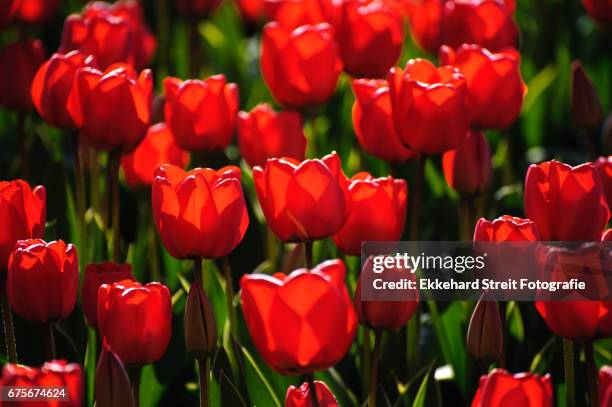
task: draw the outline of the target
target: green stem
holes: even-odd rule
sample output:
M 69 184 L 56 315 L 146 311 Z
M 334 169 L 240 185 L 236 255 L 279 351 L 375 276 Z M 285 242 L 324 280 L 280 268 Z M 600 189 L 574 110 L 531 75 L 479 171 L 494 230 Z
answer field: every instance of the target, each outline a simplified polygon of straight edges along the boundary
M 576 403 L 575 392 L 575 386 L 574 363 L 574 356 L 573 341 L 569 339 L 563 339 L 564 347 L 564 365 L 565 369 L 566 391 L 566 407 L 575 407 Z
M 471 241 L 473 237 L 474 221 L 475 211 L 474 198 L 470 196 L 471 197 L 462 197 L 460 203 L 460 217 L 459 221 L 460 229 L 460 237 L 462 241 Z
M 73 137 L 74 180 L 76 208 L 77 212 L 77 228 L 79 247 L 79 261 L 80 269 L 83 270 L 85 262 L 88 257 L 86 247 L 87 247 L 86 240 L 85 201 L 85 186 L 82 162 L 79 145 L 79 138 L 78 134 L 72 134 L 69 136 Z
M 313 407 L 319 407 L 318 394 L 317 396 L 316 386 L 314 380 L 314 375 L 312 374 L 307 374 L 306 376 L 306 380 L 308 384 L 309 388 L 310 397 L 312 402 Z
M 53 329 L 53 322 L 49 322 L 47 323 L 48 333 L 48 340 L 49 356 L 50 360 L 55 360 L 56 358 L 56 347 L 54 334 Z
M 110 154 L 110 161 L 109 165 L 111 188 L 112 227 L 112 258 L 114 262 L 120 262 L 120 208 L 119 185 L 119 173 L 121 154 L 119 150 L 113 150 Z
M 85 358 L 85 362 L 87 386 L 87 395 L 88 405 L 93 405 L 95 396 L 95 385 L 97 350 L 97 340 L 96 331 L 91 328 L 87 328 L 87 345 Z
M 209 357 L 205 357 L 197 360 L 199 373 L 199 379 L 200 401 L 200 407 L 207 407 L 209 404 L 208 383 L 209 371 Z
M 599 389 L 597 368 L 595 362 L 594 358 L 593 343 L 592 341 L 588 341 L 584 343 L 584 348 L 587 370 L 588 383 L 591 405 L 593 407 L 600 407 L 601 403 L 599 396 Z
M 306 241 L 305 240 L 304 245 L 306 264 L 307 269 L 312 269 L 313 265 L 313 242 L 311 241 Z
M 368 394 L 369 385 L 370 381 L 371 359 L 370 334 L 370 330 L 364 326 L 363 331 L 362 354 L 362 383 L 364 399 Z
M 370 382 L 369 388 L 368 407 L 376 407 L 376 392 L 378 380 L 378 367 L 380 356 L 382 340 L 382 332 L 376 331 L 375 336 L 374 349 L 371 362 Z
M 417 173 L 415 181 L 415 186 L 413 190 L 413 197 L 410 218 L 410 230 L 409 237 L 411 241 L 416 241 L 418 238 L 418 228 L 420 211 L 421 205 L 423 184 L 424 172 L 425 164 L 428 156 L 421 154 L 418 160 L 418 166 Z
M 223 258 L 222 263 L 223 274 L 225 281 L 225 286 L 226 302 L 228 317 L 227 322 L 229 326 L 229 331 L 233 337 L 237 336 L 235 331 L 236 327 L 235 320 L 236 320 L 235 311 L 233 304 L 234 295 L 233 290 L 233 281 L 229 259 L 227 256 Z
M 192 260 L 194 260 L 194 280 L 203 287 L 202 284 L 203 279 L 202 266 L 202 258 L 198 257 Z
M 0 303 L 2 311 L 4 329 L 5 333 L 5 339 L 7 350 L 8 361 L 13 364 L 17 363 L 17 356 L 15 335 L 12 317 L 12 313 L 8 299 L 6 287 L 7 270 L 2 271 L 3 276 L 0 278 L 1 282 L 0 293 Z

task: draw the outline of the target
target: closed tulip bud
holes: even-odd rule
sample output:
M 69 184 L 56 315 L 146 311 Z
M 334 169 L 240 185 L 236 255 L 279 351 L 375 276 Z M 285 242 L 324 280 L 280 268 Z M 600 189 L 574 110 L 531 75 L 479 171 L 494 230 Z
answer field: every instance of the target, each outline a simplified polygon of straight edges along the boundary
M 524 205 L 527 217 L 535 222 L 541 235 L 542 240 L 549 241 L 599 241 L 602 233 L 610 217 L 601 180 L 593 164 L 587 163 L 574 167 L 554 160 L 530 166 L 527 172 L 525 183 Z M 589 214 L 589 221 L 585 222 L 583 218 L 585 214 Z M 563 222 L 558 221 L 563 218 Z
M 374 179 L 368 172 L 360 172 L 352 177 L 348 186 L 349 204 L 349 213 L 342 227 L 333 237 L 334 242 L 344 253 L 356 256 L 361 254 L 361 241 L 399 241 L 403 232 L 406 215 L 406 207 L 408 195 L 407 185 L 404 180 L 388 177 Z
M 443 170 L 445 178 L 449 186 L 462 195 L 471 196 L 476 196 L 486 191 L 489 187 L 493 172 L 491 160 L 491 155 L 488 143 L 483 133 L 475 131 L 469 131 L 467 135 L 458 148 L 447 151 L 443 154 L 442 161 Z
M 131 407 L 135 406 L 129 378 L 124 366 L 120 359 L 107 344 L 103 344 L 96 368 L 95 393 L 96 407 L 113 407 L 117 406 L 126 407 Z
M 31 95 L 35 108 L 43 119 L 48 123 L 53 126 L 61 128 L 67 128 L 74 127 L 75 125 L 67 109 L 67 102 L 76 72 L 79 68 L 88 67 L 96 68 L 95 58 L 91 56 L 86 56 L 77 51 L 73 51 L 67 54 L 62 54 L 56 53 L 46 62 L 40 67 L 32 83 L 31 91 Z
M 103 284 L 110 284 L 124 280 L 135 280 L 133 275 L 131 266 L 127 263 L 123 264 L 119 264 L 110 262 L 95 264 L 90 264 L 86 266 L 83 281 L 81 295 L 81 300 L 83 311 L 86 321 L 92 328 L 97 329 L 97 313 L 98 293 L 99 287 Z
M 228 255 L 244 237 L 249 221 L 246 205 L 240 181 L 241 173 L 239 168 L 232 166 L 224 167 L 217 171 L 207 168 L 199 168 L 186 172 L 180 168 L 170 165 L 163 165 L 157 170 L 152 187 L 152 207 L 154 219 L 163 243 L 170 254 L 177 259 L 205 258 L 212 259 Z
M 202 19 L 214 12 L 221 2 L 221 0 L 176 0 L 175 2 L 176 6 L 180 13 L 187 17 L 192 18 Z
M 443 66 L 438 68 L 428 61 L 423 59 L 413 59 L 408 61 L 405 69 L 394 67 L 389 71 L 388 78 L 393 108 L 393 113 L 396 129 L 402 142 L 416 152 L 428 154 L 436 154 L 458 147 L 466 136 L 470 124 L 465 77 L 455 68 L 450 66 Z
M 60 0 L 20 0 L 15 16 L 16 19 L 24 23 L 33 24 L 43 23 L 49 20 L 57 11 L 60 4 Z
M 465 75 L 468 92 L 468 102 L 472 118 L 472 127 L 502 129 L 511 125 L 516 119 L 520 112 L 526 88 L 520 73 L 520 55 L 515 49 L 508 49 L 495 53 L 475 44 L 470 45 L 464 44 L 455 51 L 449 47 L 443 46 L 440 50 L 441 63 L 454 66 Z
M 155 282 L 142 285 L 132 280 L 125 280 L 111 284 L 104 284 L 99 287 L 97 314 L 99 333 L 102 338 L 113 350 L 126 365 L 142 365 L 152 363 L 160 359 L 165 352 L 171 338 L 172 316 L 172 305 L 168 288 L 163 284 Z
M 4 46 L 0 51 L 0 105 L 9 109 L 25 111 L 31 110 L 33 106 L 30 90 L 31 84 L 38 69 L 45 62 L 45 52 L 41 40 L 25 39 Z
M 308 25 L 301 26 L 295 29 L 286 28 L 275 22 L 267 24 L 263 29 L 260 61 L 263 78 L 276 101 L 281 105 L 296 108 L 319 105 L 327 101 L 332 95 L 335 90 L 339 76 L 342 70 L 342 63 L 339 56 L 339 51 L 334 39 L 332 27 L 328 24 Z
M 256 105 L 250 112 L 240 112 L 238 118 L 238 142 L 241 155 L 250 166 L 265 166 L 267 159 L 272 158 L 290 157 L 300 161 L 304 160 L 307 141 L 302 128 L 302 117 L 298 111 L 287 111 L 275 112 L 270 105 L 265 103 Z
M 338 20 L 334 27 L 342 61 L 346 72 L 355 77 L 382 78 L 397 61 L 401 53 L 404 37 L 403 22 L 397 6 L 383 0 L 344 1 L 339 7 Z
M 204 292 L 200 284 L 196 282 L 191 285 L 188 296 L 185 308 L 185 319 L 184 330 L 186 347 L 187 351 L 197 359 L 201 360 L 212 353 L 216 346 L 217 338 L 216 324 L 213 310 L 211 302 Z
M 499 309 L 497 303 L 489 298 L 487 294 L 483 294 L 473 311 L 470 321 L 467 334 L 467 351 L 473 357 L 483 366 L 487 366 L 494 362 L 498 362 L 502 359 L 504 346 L 503 341 L 503 328 Z
M 75 363 L 68 363 L 63 360 L 52 360 L 44 363 L 40 368 L 8 363 L 4 366 L 0 380 L 0 386 L 5 387 L 19 387 L 23 388 L 34 387 L 65 387 L 65 399 L 61 400 L 61 405 L 67 407 L 82 407 L 82 396 L 84 391 L 83 380 L 83 372 L 80 366 Z M 1 405 L 22 406 L 30 406 L 36 404 L 31 401 L 2 401 Z M 41 400 L 40 405 L 47 405 L 60 404 L 60 402 L 56 401 L 42 402 Z
M 130 66 L 119 64 L 111 67 L 104 72 L 90 68 L 81 68 L 77 70 L 68 102 L 68 110 L 73 120 L 83 135 L 96 147 L 107 150 L 116 149 L 130 150 L 136 146 L 145 135 L 150 124 L 152 103 L 153 85 L 152 74 L 150 70 L 144 70 L 137 78 L 135 72 Z
M 6 223 L 2 227 L 2 233 L 0 233 L 0 269 L 6 269 L 8 262 L 9 256 L 18 240 L 34 239 L 43 237 L 45 228 L 46 210 L 46 192 L 44 186 L 38 186 L 32 189 L 28 183 L 22 180 L 16 180 L 14 181 L 0 181 L 0 219 L 5 219 Z
M 272 276 L 261 274 L 248 274 L 243 276 L 240 283 L 244 317 L 248 330 L 258 351 L 268 365 L 281 374 L 305 374 L 327 369 L 339 362 L 348 350 L 355 334 L 356 324 L 356 315 L 344 282 L 346 271 L 343 261 L 338 260 L 329 260 L 310 270 L 298 269 L 287 275 L 278 272 Z
M 599 384 L 600 398 L 601 406 L 607 406 L 612 405 L 612 366 L 602 366 L 599 372 Z
M 476 225 L 473 239 L 474 241 L 493 242 L 516 241 L 537 241 L 541 239 L 535 223 L 529 219 L 525 219 L 504 215 L 492 221 L 480 218 Z
M 602 120 L 603 116 L 602 107 L 596 90 L 591 81 L 582 67 L 580 61 L 574 61 L 572 64 L 572 88 L 571 101 L 572 113 L 575 123 L 579 126 L 586 129 L 591 129 L 597 127 Z
M 412 151 L 401 143 L 393 122 L 392 105 L 388 82 L 384 80 L 357 79 L 351 82 L 355 99 L 352 110 L 352 117 L 355 133 L 362 148 L 369 154 L 386 161 L 401 163 L 415 157 L 416 153 Z
M 612 155 L 607 157 L 601 157 L 597 159 L 594 163 L 596 169 L 600 176 L 603 188 L 607 203 L 609 208 L 612 208 Z
M 481 376 L 479 386 L 471 405 L 471 407 L 503 407 L 522 406 L 553 407 L 553 392 L 550 375 L 541 376 L 537 374 L 527 373 L 511 374 L 505 370 L 501 369 L 496 369 L 485 376 Z
M 333 152 L 321 159 L 311 159 L 300 162 L 288 158 L 268 160 L 264 168 L 254 166 L 253 174 L 256 193 L 269 227 L 279 239 L 285 242 L 307 241 L 324 238 L 335 234 L 345 222 L 350 206 L 348 191 L 348 182 L 342 171 L 340 157 Z
M 60 240 L 47 243 L 39 239 L 18 241 L 9 259 L 8 267 L 7 294 L 9 302 L 16 313 L 23 318 L 33 322 L 45 323 L 68 317 L 74 308 L 78 286 L 78 261 L 76 248 L 71 244 L 67 244 Z
M 239 92 L 235 83 L 227 83 L 224 74 L 212 76 L 204 80 L 188 80 L 184 82 L 177 78 L 169 77 L 164 80 L 165 98 L 165 118 L 167 124 L 180 146 L 186 150 L 207 152 L 225 149 L 230 143 L 234 134 L 239 104 Z
M 156 47 L 156 40 L 145 24 L 143 11 L 138 1 L 122 1 L 111 4 L 100 1 L 95 1 L 87 4 L 80 15 L 75 14 L 67 17 L 64 24 L 60 45 L 59 52 L 64 53 L 77 49 L 86 55 L 94 55 L 101 68 L 106 69 L 116 63 L 127 63 L 139 70 L 147 66 L 153 58 Z
M 591 17 L 600 24 L 605 26 L 612 23 L 612 4 L 607 0 L 582 0 L 583 4 L 586 10 Z
M 160 165 L 165 164 L 169 164 L 177 166 L 181 168 L 185 168 L 189 162 L 190 157 L 189 153 L 181 148 L 177 143 L 174 136 L 167 127 L 165 123 L 159 123 L 150 127 L 147 134 L 136 148 L 132 151 L 122 156 L 121 165 L 127 184 L 132 188 L 147 188 L 151 186 L 153 181 L 155 172 Z
M 299 388 L 292 385 L 288 387 L 285 400 L 285 407 L 309 407 L 314 405 L 310 388 L 309 383 L 305 381 Z M 324 382 L 316 380 L 318 381 L 314 381 L 318 404 L 319 407 L 337 407 L 339 406 L 338 402 L 333 394 Z

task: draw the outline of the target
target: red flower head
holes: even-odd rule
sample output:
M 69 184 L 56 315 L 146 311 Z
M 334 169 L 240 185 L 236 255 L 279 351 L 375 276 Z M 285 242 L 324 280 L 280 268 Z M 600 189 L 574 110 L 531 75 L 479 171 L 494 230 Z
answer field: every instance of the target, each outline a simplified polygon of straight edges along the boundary
M 536 225 L 532 220 L 504 215 L 492 221 L 480 218 L 476 225 L 473 239 L 474 241 L 493 242 L 518 241 L 537 241 L 541 239 Z
M 344 282 L 346 270 L 343 262 L 339 260 L 329 260 L 311 270 L 303 269 L 296 270 L 288 275 L 277 273 L 273 276 L 261 274 L 245 274 L 241 280 L 241 295 L 245 320 L 250 334 L 257 349 L 267 364 L 281 374 L 304 374 L 327 369 L 339 362 L 349 349 L 356 330 L 356 316 Z
M 175 2 L 176 6 L 180 13 L 188 17 L 201 19 L 206 17 L 212 13 L 218 7 L 222 0 L 176 0 Z
M 235 4 L 243 20 L 250 24 L 257 24 L 264 20 L 266 16 L 265 0 L 235 0 Z
M 22 0 L 4 0 L 0 2 L 0 27 L 9 22 L 14 16 Z
M 518 28 L 513 19 L 514 7 L 514 1 L 492 0 L 453 0 L 444 2 L 440 27 L 440 45 L 447 45 L 453 48 L 457 48 L 464 44 L 477 44 L 494 52 L 509 47 L 516 47 L 518 40 Z
M 100 286 L 98 293 L 97 315 L 99 332 L 104 342 L 108 344 L 126 365 L 140 365 L 152 363 L 160 359 L 165 352 L 171 337 L 172 306 L 169 290 L 165 285 L 155 282 L 144 285 L 131 280 L 125 280 L 111 284 L 104 284 Z
M 80 15 L 71 15 L 65 20 L 59 51 L 63 53 L 73 50 L 79 50 L 84 54 L 90 54 L 95 56 L 102 69 L 106 69 L 111 65 L 117 63 L 128 63 L 137 69 L 141 69 L 147 66 L 153 58 L 156 47 L 156 40 L 145 25 L 143 12 L 138 1 L 127 0 L 111 4 L 100 1 L 91 2 L 87 4 Z
M 236 247 L 245 234 L 249 221 L 242 189 L 240 182 L 241 174 L 239 168 L 231 166 L 225 167 L 217 171 L 207 168 L 199 168 L 186 172 L 177 166 L 163 165 L 157 169 L 152 188 L 152 202 L 154 219 L 163 243 L 170 254 L 177 259 L 185 259 L 202 257 L 211 259 L 226 256 Z
M 22 180 L 17 180 L 13 181 L 0 181 L 0 215 L 3 225 L 0 229 L 0 270 L 7 268 L 9 256 L 18 240 L 42 238 L 44 234 L 46 214 L 46 192 L 44 186 L 38 186 L 32 189 L 28 183 Z
M 314 240 L 331 236 L 341 228 L 345 221 L 349 208 L 348 183 L 341 169 L 340 157 L 334 152 L 320 159 L 311 159 L 300 162 L 290 159 L 269 159 L 264 168 L 254 166 L 253 173 L 256 192 L 268 225 L 280 240 L 287 242 Z
M 496 369 L 487 375 L 480 378 L 479 386 L 471 405 L 473 407 L 512 407 L 516 406 L 543 407 L 553 407 L 553 396 L 551 380 L 549 375 L 541 376 L 536 374 L 526 373 L 512 374 L 502 369 Z
M 390 177 L 374 179 L 368 172 L 360 172 L 352 177 L 348 189 L 350 202 L 348 215 L 342 227 L 333 237 L 335 244 L 346 254 L 358 256 L 361 252 L 361 241 L 399 241 L 403 232 L 406 215 L 406 207 L 408 194 L 407 185 L 404 180 Z
M 431 62 L 421 59 L 413 59 L 408 61 L 405 70 L 395 67 L 390 70 L 388 76 L 395 126 L 401 140 L 413 150 L 420 153 L 433 154 L 440 153 L 458 147 L 466 136 L 470 124 L 467 100 L 467 91 L 465 78 L 456 68 L 448 66 L 436 68 Z
M 583 0 L 584 7 L 588 13 L 594 20 L 603 25 L 607 25 L 612 23 L 612 3 L 608 0 Z
M 124 280 L 135 280 L 132 274 L 132 267 L 128 264 L 119 264 L 110 262 L 95 264 L 86 265 L 81 294 L 81 299 L 84 315 L 87 322 L 93 329 L 98 329 L 97 319 L 98 289 L 103 284 L 110 284 Z
M 16 313 L 23 318 L 33 322 L 44 323 L 68 317 L 75 307 L 78 284 L 78 260 L 76 248 L 71 244 L 67 244 L 60 240 L 47 243 L 41 239 L 19 240 L 9 258 L 8 268 L 7 293 L 9 302 Z
M 153 85 L 151 70 L 145 70 L 137 77 L 131 66 L 120 64 L 110 67 L 104 72 L 90 68 L 81 68 L 77 70 L 68 102 L 68 110 L 73 120 L 84 136 L 96 146 L 103 149 L 113 149 L 120 148 L 128 150 L 136 146 L 145 135 L 147 131 L 151 117 Z
M 607 203 L 609 208 L 612 208 L 612 155 L 607 157 L 601 157 L 597 159 L 594 163 L 595 167 L 597 170 L 601 179 L 602 184 Z
M 256 106 L 249 112 L 240 111 L 238 119 L 238 142 L 242 156 L 250 166 L 265 166 L 267 159 L 272 158 L 289 157 L 300 161 L 304 160 L 307 141 L 302 128 L 302 117 L 298 111 L 287 111 L 275 112 L 269 104 L 264 103 Z
M 63 360 L 52 360 L 44 363 L 40 368 L 35 368 L 22 365 L 10 364 L 5 365 L 2 372 L 2 377 L 0 380 L 0 386 L 19 387 L 66 387 L 66 399 L 60 402 L 54 401 L 46 402 L 38 402 L 42 405 L 61 405 L 67 407 L 78 407 L 82 406 L 83 385 L 83 373 L 81 367 L 75 363 L 68 363 Z M 15 402 L 2 402 L 14 406 L 29 406 L 37 403 L 23 401 L 23 403 Z
M 353 92 L 355 96 L 355 102 L 352 109 L 353 126 L 358 140 L 365 151 L 378 158 L 392 162 L 404 162 L 416 155 L 401 143 L 394 126 L 389 86 L 386 80 L 357 79 L 352 82 Z
M 309 407 L 313 405 L 312 395 L 310 391 L 309 383 L 305 382 L 298 388 L 292 385 L 288 387 L 285 400 L 285 407 Z M 324 382 L 320 381 L 314 381 L 317 395 L 318 407 L 338 407 L 339 405 L 333 394 Z
M 274 21 L 288 29 L 294 29 L 304 25 L 315 25 L 323 23 L 328 23 L 332 26 L 336 20 L 338 9 L 337 5 L 331 0 L 264 0 L 265 10 L 266 15 L 269 21 Z
M 18 20 L 25 23 L 33 24 L 46 22 L 48 20 L 55 14 L 60 4 L 60 0 L 19 0 L 19 5 L 14 16 Z
M 455 52 L 451 48 L 443 46 L 440 51 L 441 63 L 455 66 L 463 73 L 466 79 L 468 92 L 468 101 L 472 116 L 472 124 L 477 127 L 502 129 L 511 125 L 519 115 L 526 87 L 521 77 L 520 70 L 520 55 L 515 49 L 508 49 L 495 54 L 477 45 L 468 45 L 464 44 Z
M 328 100 L 334 92 L 342 67 L 338 49 L 333 37 L 333 31 L 330 25 L 325 23 L 317 25 L 306 25 L 293 29 L 286 28 L 275 22 L 267 24 L 264 28 L 261 50 L 261 68 L 263 77 L 274 98 L 282 105 L 293 107 L 301 107 L 321 104 Z
M 167 124 L 181 147 L 191 151 L 212 151 L 225 149 L 231 141 L 236 127 L 236 118 L 239 106 L 239 94 L 237 85 L 233 83 L 227 83 L 224 74 L 212 76 L 204 80 L 188 80 L 184 82 L 177 78 L 169 77 L 164 80 L 165 98 L 165 116 Z
M 491 161 L 491 155 L 488 143 L 483 133 L 476 131 L 469 131 L 466 137 L 458 148 L 447 151 L 443 154 L 442 163 L 444 175 L 448 185 L 461 194 L 471 196 L 477 195 L 487 190 L 490 184 L 493 171 Z
M 170 164 L 185 168 L 189 162 L 190 157 L 189 153 L 179 147 L 173 135 L 167 127 L 165 123 L 159 123 L 150 127 L 145 137 L 135 149 L 122 157 L 121 164 L 127 183 L 131 188 L 150 187 L 153 181 L 155 172 L 158 167 L 163 164 Z
M 404 38 L 403 21 L 399 9 L 391 3 L 384 0 L 359 0 L 355 1 L 346 1 L 341 4 L 337 24 L 334 25 L 341 58 L 346 72 L 356 77 L 377 78 L 384 77 L 390 68 L 395 65 L 401 53 Z
M 86 56 L 77 51 L 73 51 L 67 54 L 56 53 L 40 67 L 33 80 L 31 88 L 31 94 L 32 100 L 37 111 L 46 122 L 56 127 L 63 128 L 68 128 L 76 126 L 75 125 L 67 109 L 67 105 L 68 99 L 76 72 L 79 68 L 88 67 L 95 68 L 96 65 L 94 56 Z
M 412 38 L 417 45 L 423 50 L 433 53 L 437 51 L 441 45 L 440 30 L 441 22 L 443 11 L 443 0 L 421 0 L 417 1 L 409 0 L 403 0 L 402 3 L 405 9 L 409 24 Z
M 9 44 L 0 50 L 0 105 L 9 109 L 26 111 L 31 109 L 33 106 L 30 90 L 31 85 L 37 70 L 45 62 L 45 53 L 43 45 L 40 40 L 26 39 Z
M 612 366 L 603 366 L 599 372 L 599 384 L 600 398 L 601 406 L 607 406 L 612 405 Z
M 524 204 L 527 217 L 536 223 L 543 241 L 599 241 L 610 216 L 609 210 L 605 200 L 604 190 L 599 176 L 593 164 L 589 163 L 574 167 L 554 160 L 529 167 L 525 182 Z M 589 222 L 584 222 L 584 214 L 589 214 Z

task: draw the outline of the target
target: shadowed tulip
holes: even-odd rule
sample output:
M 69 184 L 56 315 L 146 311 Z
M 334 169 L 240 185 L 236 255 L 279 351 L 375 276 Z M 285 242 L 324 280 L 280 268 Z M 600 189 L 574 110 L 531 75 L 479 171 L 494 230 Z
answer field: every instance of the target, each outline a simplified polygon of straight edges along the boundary
M 25 39 L 4 46 L 0 51 L 0 106 L 10 109 L 15 110 L 27 111 L 32 109 L 33 103 L 30 91 L 31 86 L 36 73 L 39 68 L 45 61 L 45 54 L 43 43 L 37 39 Z
M 475 131 L 469 131 L 467 135 L 458 148 L 451 150 L 445 152 L 442 157 L 442 164 L 444 176 L 449 186 L 460 194 L 473 197 L 487 191 L 490 185 L 493 173 L 491 159 L 491 155 L 488 143 L 483 133 Z
M 597 91 L 581 65 L 580 61 L 574 61 L 572 64 L 572 82 L 571 101 L 572 113 L 575 123 L 579 126 L 586 129 L 592 129 L 598 126 L 601 122 L 603 118 L 602 108 Z
M 60 5 L 60 0 L 20 0 L 14 16 L 15 19 L 28 24 L 36 24 L 43 23 L 51 19 L 57 11 Z
M 216 346 L 217 338 L 217 331 L 213 308 L 211 302 L 204 292 L 200 283 L 196 282 L 191 285 L 185 307 L 184 329 L 185 343 L 187 351 L 200 361 L 205 357 L 211 355 Z
M 487 294 L 483 294 L 476 305 L 471 316 L 467 334 L 466 348 L 469 354 L 477 360 L 482 366 L 488 366 L 494 362 L 498 362 L 502 359 L 504 346 L 503 341 L 503 328 L 499 309 L 497 303 L 487 296 Z
M 608 25 L 612 23 L 612 3 L 608 0 L 582 0 L 583 4 L 586 10 L 591 17 L 596 21 L 602 25 Z
M 131 407 L 135 406 L 131 387 L 129 377 L 122 362 L 107 344 L 103 344 L 96 368 L 95 385 L 95 399 L 97 407 L 114 407 L 118 406 L 125 407 Z

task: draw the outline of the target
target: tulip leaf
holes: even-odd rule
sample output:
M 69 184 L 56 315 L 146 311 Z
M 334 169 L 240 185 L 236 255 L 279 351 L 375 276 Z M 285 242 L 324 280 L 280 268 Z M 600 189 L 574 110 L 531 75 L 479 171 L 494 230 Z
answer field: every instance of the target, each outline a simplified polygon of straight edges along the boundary
M 441 398 L 438 386 L 433 374 L 435 364 L 435 360 L 429 367 L 418 389 L 417 393 L 411 407 L 424 407 L 441 406 Z
M 243 353 L 245 358 L 245 377 L 250 398 L 252 405 L 259 406 L 275 406 L 280 407 L 281 403 L 269 382 L 257 365 L 253 357 L 245 347 L 241 347 Z
M 518 342 L 523 342 L 524 338 L 524 326 L 522 317 L 520 309 L 516 302 L 513 301 L 508 303 L 506 310 L 506 318 L 508 326 L 509 333 L 516 338 Z
M 166 385 L 159 382 L 156 376 L 153 365 L 147 365 L 142 368 L 140 385 L 142 390 L 146 389 L 146 391 L 141 391 L 141 406 L 150 406 L 159 405 L 159 401 L 165 389 Z

